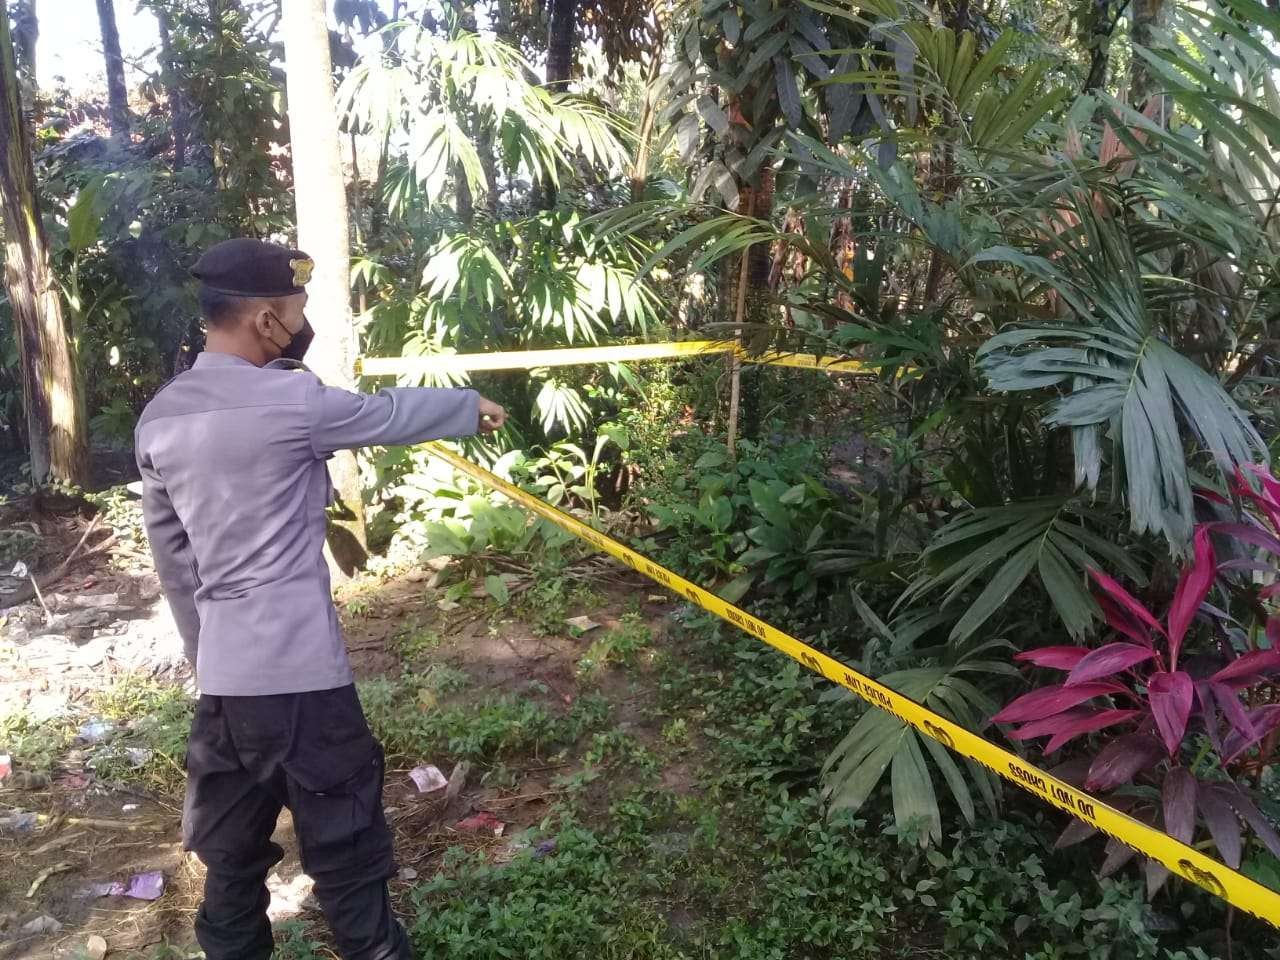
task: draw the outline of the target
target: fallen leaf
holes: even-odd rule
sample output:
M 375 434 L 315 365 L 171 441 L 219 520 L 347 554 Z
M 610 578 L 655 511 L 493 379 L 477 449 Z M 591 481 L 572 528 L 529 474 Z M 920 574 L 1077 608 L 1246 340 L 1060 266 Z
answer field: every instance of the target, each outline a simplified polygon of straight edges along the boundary
M 34 897 L 42 885 L 51 877 L 57 874 L 70 871 L 74 868 L 74 864 L 67 862 L 62 862 L 47 868 L 39 873 L 32 882 L 27 892 L 26 896 L 29 900 Z
M 590 631 L 599 627 L 601 625 L 584 616 L 569 618 L 564 622 L 575 631 L 575 635 L 580 635 Z

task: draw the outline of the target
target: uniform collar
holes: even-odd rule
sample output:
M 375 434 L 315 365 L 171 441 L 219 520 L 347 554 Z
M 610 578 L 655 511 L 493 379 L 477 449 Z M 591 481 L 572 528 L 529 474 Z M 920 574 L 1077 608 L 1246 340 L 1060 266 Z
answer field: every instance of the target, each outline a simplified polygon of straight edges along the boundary
M 197 368 L 234 366 L 245 366 L 254 367 L 255 365 L 240 356 L 220 352 L 204 350 L 196 358 L 192 367 Z

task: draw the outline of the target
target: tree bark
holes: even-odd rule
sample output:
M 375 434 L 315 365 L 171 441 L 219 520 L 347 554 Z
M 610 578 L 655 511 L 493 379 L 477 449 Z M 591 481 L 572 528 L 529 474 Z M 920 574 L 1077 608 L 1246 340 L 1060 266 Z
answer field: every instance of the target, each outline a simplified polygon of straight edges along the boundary
M 469 229 L 473 223 L 475 210 L 473 193 L 463 164 L 459 161 L 455 165 L 453 173 L 455 183 L 456 199 L 455 211 L 461 224 Z M 457 17 L 457 29 L 474 35 L 478 31 L 474 0 L 454 0 L 454 7 Z M 459 104 L 455 113 L 461 115 L 464 128 L 473 141 L 478 140 L 476 133 L 477 122 L 474 113 L 464 105 Z
M 104 54 L 109 106 L 109 117 L 112 136 L 117 140 L 127 142 L 129 138 L 130 124 L 124 68 L 113 0 L 97 0 L 97 8 Z
M 23 119 L 15 53 L 7 16 L 0 16 L 0 143 L 4 158 L 0 165 L 0 197 L 5 235 L 5 281 L 13 315 L 27 420 L 32 481 L 41 483 L 50 478 L 85 485 L 89 478 L 88 443 L 72 341 L 49 260 L 48 245 L 39 213 L 29 133 Z
M 156 10 L 161 45 L 162 67 L 162 75 L 168 99 L 172 126 L 173 160 L 173 170 L 177 172 L 183 170 L 186 164 L 186 147 L 188 138 L 189 122 L 185 98 L 178 79 L 175 59 L 172 51 L 171 26 L 168 14 L 161 10 Z
M 1130 7 L 1131 25 L 1131 40 L 1133 47 L 1151 47 L 1155 39 L 1155 30 L 1162 25 L 1167 4 L 1165 0 L 1132 0 Z M 1156 88 L 1156 79 L 1146 61 L 1135 51 L 1131 57 L 1129 85 L 1130 89 L 1129 101 L 1136 109 L 1143 110 Z
M 318 335 L 307 357 L 318 376 L 330 384 L 353 387 L 352 366 L 355 349 L 350 297 L 350 247 L 346 190 L 341 163 L 341 149 L 337 124 L 325 0 L 284 0 L 282 25 L 287 69 L 287 93 L 298 225 L 298 244 L 315 260 L 316 266 L 309 286 L 309 316 Z M 336 454 L 330 465 L 331 478 L 344 511 L 330 526 L 331 566 L 349 576 L 364 561 L 366 541 L 358 464 L 352 452 Z
M 37 10 L 37 0 L 18 0 L 13 10 L 15 23 L 13 37 L 20 88 L 29 131 L 33 132 L 40 119 L 42 111 L 39 95 L 37 67 L 37 44 L 39 29 Z
M 547 33 L 545 84 L 553 94 L 567 91 L 572 75 L 576 44 L 576 16 L 577 0 L 550 0 Z M 557 197 L 556 186 L 548 176 L 541 185 L 540 196 L 535 198 L 540 208 L 550 210 L 555 206 Z
M 637 127 L 637 142 L 636 153 L 629 174 L 631 203 L 642 201 L 649 174 L 653 132 L 658 112 L 658 83 L 661 73 L 665 43 L 663 30 L 659 22 L 646 73 L 641 117 Z
M 16 53 L 18 74 L 23 83 L 30 83 L 35 89 L 37 74 L 37 43 L 39 31 L 37 0 L 18 0 L 13 6 L 14 32 L 12 37 Z
M 565 92 L 571 79 L 576 49 L 576 26 L 575 19 L 577 0 L 550 0 L 546 64 L 546 85 L 556 92 Z

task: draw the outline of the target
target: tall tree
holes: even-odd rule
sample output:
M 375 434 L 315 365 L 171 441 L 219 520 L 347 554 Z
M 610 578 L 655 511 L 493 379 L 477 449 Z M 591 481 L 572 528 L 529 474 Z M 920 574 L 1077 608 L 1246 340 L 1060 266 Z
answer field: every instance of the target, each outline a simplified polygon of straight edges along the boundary
M 577 33 L 575 19 L 578 0 L 549 0 L 547 37 L 546 84 L 557 92 L 565 91 L 571 78 L 576 50 Z
M 96 0 L 104 54 L 109 106 L 109 117 L 112 136 L 119 141 L 128 141 L 130 124 L 124 68 L 114 7 L 114 0 Z
M 577 33 L 575 19 L 578 0 L 547 0 L 547 33 L 545 75 L 545 85 L 555 93 L 566 92 L 571 79 L 577 44 Z M 540 184 L 539 196 L 535 198 L 539 206 L 550 211 L 556 204 L 557 192 L 554 182 L 549 177 Z
M 11 6 L 14 21 L 13 36 L 19 74 L 24 83 L 30 83 L 34 89 L 36 81 L 36 56 L 39 25 L 36 0 L 18 0 Z
M 308 313 L 318 335 L 307 359 L 318 375 L 330 384 L 350 386 L 354 343 L 350 298 L 350 251 L 346 187 L 343 174 L 325 0 L 284 0 L 282 25 L 287 69 L 287 94 L 298 226 L 298 243 L 317 262 L 311 281 Z M 365 541 L 361 484 L 355 454 L 343 451 L 331 463 L 331 476 L 344 510 L 331 526 L 329 542 L 333 559 L 341 572 L 350 574 L 363 560 Z
M 153 9 L 157 19 L 161 46 L 161 74 L 169 103 L 173 148 L 173 170 L 178 172 L 185 167 L 189 122 L 185 95 L 180 85 L 173 49 L 171 20 L 168 11 L 158 7 Z
M 13 21 L 13 40 L 24 111 L 29 131 L 34 131 L 42 112 L 39 94 L 37 67 L 37 46 L 39 27 L 36 0 L 17 0 L 12 6 Z
M 1131 37 L 1134 47 L 1150 47 L 1156 39 L 1158 28 L 1162 26 L 1167 6 L 1166 0 L 1131 0 Z M 1155 91 L 1153 73 L 1146 60 L 1135 51 L 1131 57 L 1129 87 L 1130 101 L 1137 109 L 1143 109 L 1149 98 Z
M 72 341 L 50 265 L 48 245 L 39 213 L 30 136 L 23 118 L 16 59 L 7 15 L 0 15 L 0 182 L 0 196 L 5 236 L 5 282 L 13 314 L 27 419 L 32 480 L 42 482 L 49 478 L 84 484 L 88 478 L 88 445 Z

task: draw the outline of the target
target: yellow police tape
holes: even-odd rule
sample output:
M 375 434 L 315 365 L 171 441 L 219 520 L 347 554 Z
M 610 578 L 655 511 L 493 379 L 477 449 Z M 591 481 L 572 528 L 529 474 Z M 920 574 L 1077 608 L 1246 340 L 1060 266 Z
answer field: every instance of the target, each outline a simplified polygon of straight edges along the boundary
M 412 357 L 363 357 L 356 360 L 356 375 L 371 376 L 414 374 L 434 374 L 521 369 L 595 363 L 626 362 L 733 353 L 744 362 L 820 370 L 826 372 L 860 375 L 875 375 L 877 369 L 859 361 L 831 358 L 800 353 L 771 351 L 752 355 L 735 342 L 703 340 L 678 342 L 472 354 L 442 354 Z
M 598 531 L 582 521 L 533 496 L 440 445 L 432 442 L 426 449 L 449 464 L 694 603 L 775 648 L 870 703 L 890 713 L 951 750 L 980 763 L 998 775 L 1147 856 L 1240 909 L 1280 927 L 1280 894 L 1168 835 L 1138 821 L 996 745 L 744 611 Z

